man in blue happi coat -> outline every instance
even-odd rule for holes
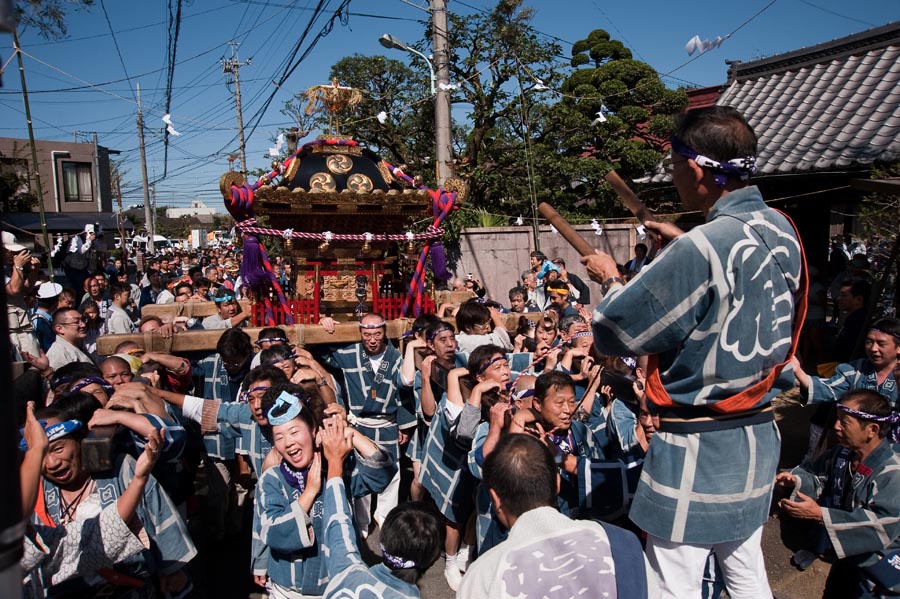
[[[333,369],[339,369],[343,376],[343,396],[340,400],[346,406],[348,419],[356,429],[385,450],[395,463],[399,463],[399,446],[405,443],[417,423],[412,394],[406,389],[400,390],[401,353],[387,340],[386,322],[381,314],[371,313],[362,316],[359,323],[361,342],[331,346],[315,356]],[[378,497],[378,503],[373,518],[380,527],[390,510],[398,504],[400,478],[399,469],[390,484]],[[358,526],[366,535],[369,525],[370,496],[356,499],[355,507]]]
[[[811,552],[833,563],[822,595],[824,599],[897,597],[900,592],[900,482],[900,458],[892,446],[896,436],[895,428],[900,417],[893,412],[888,399],[872,390],[858,389],[846,393],[837,405],[838,417],[833,429],[840,444],[812,462],[807,461],[792,471],[777,474],[776,483],[790,490],[791,497],[780,502],[781,509],[791,518],[786,524],[806,524]]]
[[[614,259],[599,253],[582,259],[592,279],[602,285],[605,297],[593,313],[594,339],[601,353],[615,355],[652,355],[647,391],[660,416],[660,430],[651,443],[629,517],[648,534],[647,555],[660,578],[663,598],[699,597],[702,574],[710,550],[716,551],[731,598],[771,598],[760,543],[763,524],[767,517],[780,446],[770,401],[777,393],[792,386],[789,373],[781,373],[790,353],[795,296],[801,289],[802,251],[789,219],[766,206],[757,187],[747,183],[755,168],[757,138],[743,117],[733,108],[718,106],[691,111],[682,118],[672,139],[671,175],[685,208],[702,212],[708,222],[683,234],[672,225],[646,221],[647,228],[675,239],[626,286],[620,277]]]

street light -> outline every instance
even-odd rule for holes
[[[430,74],[430,86],[432,96],[437,92],[436,83],[437,79],[433,65],[430,59],[424,54],[411,47],[407,44],[392,35],[385,33],[379,39],[379,43],[384,47],[390,49],[396,49],[414,54],[420,57],[425,61],[429,68]]]

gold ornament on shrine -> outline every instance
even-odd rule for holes
[[[318,85],[308,88],[305,95],[309,103],[305,110],[306,114],[313,114],[317,112],[327,112],[329,116],[329,132],[333,135],[339,135],[340,120],[339,114],[351,112],[363,101],[362,91],[348,87],[339,85],[337,79],[333,79],[330,85]]]

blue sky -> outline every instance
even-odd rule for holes
[[[820,43],[900,19],[900,3],[896,0],[776,0],[665,2],[651,0],[609,3],[598,0],[525,0],[534,11],[533,28],[562,40],[563,53],[568,55],[571,44],[596,28],[604,28],[634,51],[635,57],[672,76],[667,85],[714,85],[726,81],[727,60],[747,61]],[[135,117],[134,86],[139,82],[147,132],[149,175],[154,180],[163,174],[162,120],[166,83],[167,3],[159,0],[104,0],[106,16],[99,0],[91,10],[71,14],[67,20],[70,38],[49,43],[28,29],[21,33],[31,105],[36,137],[43,139],[72,141],[77,130],[80,136],[97,131],[100,144],[119,151],[126,161],[126,205],[142,201]],[[223,211],[217,178],[228,169],[226,155],[237,150],[234,104],[218,61],[231,53],[227,41],[240,40],[239,57],[253,62],[240,70],[245,125],[275,88],[273,82],[310,19],[318,0],[197,0],[185,2],[173,81],[172,122],[183,135],[169,140],[168,177],[157,184],[157,205],[185,205],[197,197]],[[421,39],[424,12],[412,5],[426,5],[426,0],[353,0],[348,25],[336,21],[330,34],[321,39],[280,89],[247,144],[249,168],[265,167],[271,138],[291,122],[278,111],[286,99],[312,85],[326,82],[330,66],[343,56],[383,54],[404,61],[405,53],[383,49],[376,40],[385,31],[411,43]],[[6,69],[0,94],[0,137],[28,137],[15,60]],[[691,62],[683,46],[695,35],[712,40],[738,30],[719,47]],[[449,10],[467,15],[494,5],[490,0],[449,0]],[[302,53],[341,1],[329,0],[325,16],[314,23]],[[12,37],[0,34],[0,55],[4,63],[11,57]]]

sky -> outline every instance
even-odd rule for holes
[[[170,137],[166,170],[163,141],[167,73],[168,1],[95,0],[93,8],[68,14],[68,37],[58,41],[46,41],[33,30],[20,30],[35,136],[44,140],[88,141],[95,132],[101,145],[121,152],[125,170],[124,201],[125,207],[143,202],[136,122],[138,85],[144,114],[149,176],[156,186],[157,205],[184,206],[198,198],[224,212],[217,180],[228,168],[227,155],[237,151],[235,105],[219,61],[232,55],[231,41],[239,42],[237,53],[242,64],[240,75],[249,169],[267,167],[271,159],[265,157],[276,134],[293,123],[279,111],[287,99],[313,85],[327,83],[330,66],[344,56],[378,54],[405,61],[408,54],[379,46],[378,37],[385,32],[412,44],[423,38],[426,0],[351,0],[347,22],[336,19],[330,33],[311,44],[342,2],[338,0],[184,0],[172,83],[171,120],[180,137]],[[695,0],[691,2],[572,0],[525,0],[525,5],[534,10],[533,29],[556,40],[568,57],[572,44],[598,27],[606,30],[663,75],[668,86],[704,87],[726,82],[728,60],[749,61],[832,40],[900,19],[900,0],[745,0]],[[0,96],[0,137],[28,138],[17,67],[14,59],[5,69]],[[494,6],[493,0],[448,0],[449,11],[468,15]],[[702,39],[727,38],[718,48],[690,57],[684,47],[695,34]],[[283,85],[275,87],[305,29],[309,30],[296,57],[307,54]],[[5,65],[12,57],[12,35],[0,34],[0,59]],[[309,26],[316,6],[323,3],[323,14]],[[456,119],[466,118],[462,107],[453,111]],[[257,118],[270,95],[270,106]]]

